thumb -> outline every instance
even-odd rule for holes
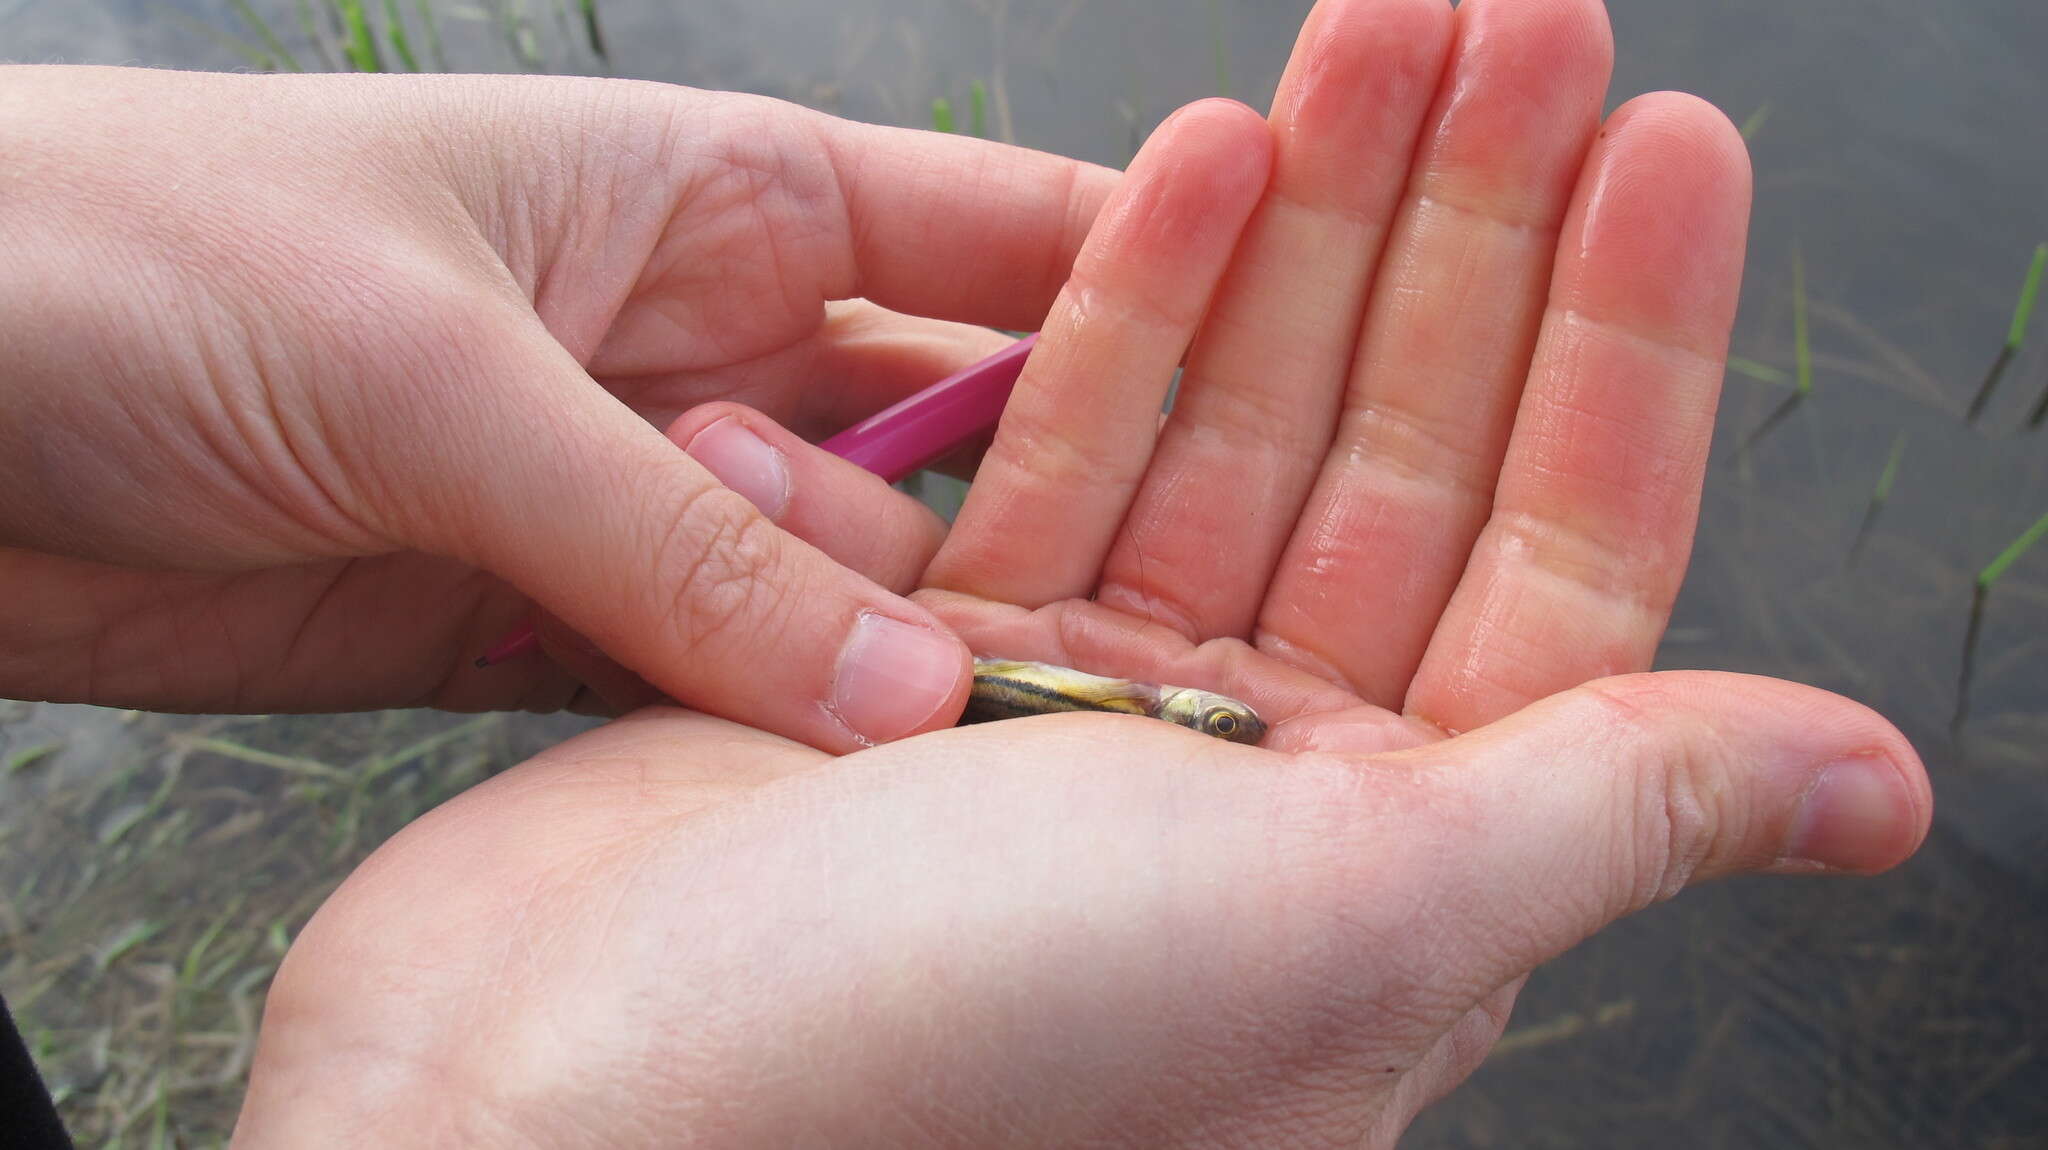
[[[967,696],[970,670],[967,648],[933,616],[775,526],[757,507],[606,392],[544,331],[494,348],[480,365],[492,386],[470,389],[480,400],[430,452],[433,477],[407,476],[413,489],[432,493],[406,531],[421,548],[453,553],[512,582],[562,621],[666,694],[690,706],[839,753],[951,724]],[[758,466],[773,471],[773,453]]]
[[[1563,952],[1614,920],[1672,896],[1691,882],[1746,871],[1876,873],[1909,858],[1928,832],[1933,797],[1920,759],[1899,732],[1869,708],[1827,692],[1779,680],[1723,673],[1671,672],[1609,678],[1560,694],[1477,731],[1428,747],[1374,758],[1388,767],[1409,759],[1459,796],[1436,810],[1459,811],[1454,827],[1437,828],[1448,845],[1433,905],[1460,908],[1456,919],[1475,932],[1466,953],[1492,956],[1497,984]]]
[[[946,524],[932,509],[890,486],[882,477],[804,440],[756,410],[732,402],[718,401],[687,411],[670,425],[665,435],[728,488],[743,495],[777,526],[824,552],[831,560],[893,591],[908,594],[943,539]],[[543,650],[596,698],[572,700],[570,709],[618,715],[661,700],[662,694],[552,616],[543,612],[535,627]]]

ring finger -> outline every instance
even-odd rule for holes
[[[1447,54],[1453,18],[1443,0],[1322,0],[1305,24],[1273,102],[1275,157],[1272,183],[1250,222],[1187,366],[1155,460],[1104,571],[1097,599],[1139,617],[1165,623],[1192,640],[1249,635],[1268,582],[1325,453],[1357,338],[1366,291],[1407,178],[1416,139]]]

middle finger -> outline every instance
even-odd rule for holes
[[[1259,621],[1258,645],[1269,653],[1347,684],[1368,702],[1397,709],[1486,518],[1539,327],[1556,242],[1578,171],[1596,129],[1611,66],[1612,40],[1600,0],[1468,0],[1457,9],[1454,57],[1438,88],[1433,118],[1374,289],[1336,440],[1273,581]]]
[[[1358,334],[1367,288],[1404,187],[1416,141],[1450,45],[1451,10],[1444,0],[1322,0],[1307,19],[1273,102],[1274,170],[1267,194],[1252,218],[1186,369],[1151,469],[1104,570],[1098,600],[1167,625],[1192,640],[1249,635],[1268,583],[1326,449]]]

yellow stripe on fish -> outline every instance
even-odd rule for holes
[[[1103,677],[1045,663],[977,658],[970,701],[960,722],[965,724],[1068,711],[1090,711],[1132,714],[1164,720],[1212,736],[1247,745],[1258,744],[1267,727],[1252,708],[1232,698],[1207,691]]]

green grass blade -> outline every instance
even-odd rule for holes
[[[355,772],[358,782],[372,781],[393,770],[406,765],[449,744],[473,737],[484,731],[498,726],[502,721],[502,716],[495,714],[484,714],[429,736],[388,754],[373,756]]]
[[[1782,386],[1790,386],[1794,383],[1792,377],[1777,367],[1744,357],[1729,355],[1726,361],[1728,370],[1761,382]]]
[[[406,39],[406,16],[402,16],[397,9],[397,0],[385,0],[385,35],[391,39],[391,52],[406,68],[406,72],[419,72],[420,60],[412,54],[412,43]]]
[[[588,42],[593,54],[601,60],[609,62],[607,52],[598,17],[596,0],[578,0]]]
[[[987,88],[981,80],[975,79],[970,86],[970,130],[972,135],[981,138],[987,138]]]
[[[1987,590],[2019,559],[2048,533],[2048,514],[2044,514],[2034,525],[2013,541],[2004,551],[1981,570],[1977,578],[1977,584]]]
[[[384,0],[388,39],[396,56],[407,71],[417,73],[422,70],[412,51],[406,34],[403,20],[397,0]]]
[[[172,1143],[170,1135],[168,1107],[169,1085],[167,1073],[160,1071],[156,1079],[150,1142],[151,1150],[170,1150]]]
[[[1965,421],[1972,424],[1982,412],[2016,354],[2015,348],[2011,345],[2005,345],[2000,349],[1965,414]]]
[[[163,929],[163,924],[146,920],[138,920],[129,924],[109,939],[107,943],[95,952],[93,964],[96,973],[103,973],[123,956],[150,939]]]
[[[1872,494],[1872,503],[1881,504],[1887,500],[1894,484],[1900,465],[1907,438],[1906,432],[1900,431],[1895,437],[1885,464]]]
[[[14,752],[6,757],[4,762],[0,762],[0,777],[10,776],[27,769],[62,750],[66,744],[54,741],[30,746]]]
[[[1755,137],[1769,119],[1773,110],[1772,104],[1766,101],[1755,109],[1745,120],[1740,128],[1741,138],[1747,142]]]
[[[231,6],[247,25],[253,29],[266,50],[280,62],[286,70],[299,73],[304,70],[267,23],[245,0],[231,0]]]
[[[180,12],[169,11],[168,15],[173,19],[220,46],[242,57],[254,68],[263,71],[277,71],[280,65],[274,56],[257,46],[218,28]]]
[[[2029,428],[2039,428],[2048,417],[2048,388],[2044,388],[2043,392],[2037,400],[2028,417],[2027,424]]]
[[[954,115],[950,101],[943,96],[932,100],[931,113],[933,129],[940,132],[951,133],[956,131]]]
[[[1805,394],[1795,391],[1776,406],[1743,441],[1738,444],[1737,455],[1745,454],[1766,435],[1794,414],[1806,398]]]
[[[2048,268],[2048,243],[2041,243],[2035,250],[2030,268],[2017,301],[2006,344],[2016,352],[2022,347],[2026,331],[2042,281],[2044,268]]]
[[[1793,255],[1793,297],[1795,340],[1796,386],[1800,396],[1811,394],[1813,386],[1812,354],[1810,346],[1803,252],[1796,246]]]
[[[1974,586],[1958,673],[1955,708],[1950,723],[1951,737],[1959,735],[1968,716],[1971,691],[1987,596],[1987,586],[1981,581]]]
[[[182,987],[191,988],[198,983],[202,963],[205,956],[239,910],[245,896],[237,896],[223,913],[216,918],[200,935],[188,950],[180,968],[178,982]]]
[[[383,70],[382,62],[364,5],[362,0],[334,0],[342,16],[346,34],[345,51],[350,64],[357,72],[376,73]]]
[[[416,6],[423,28],[427,50],[435,71],[445,73],[450,70],[442,41],[437,18],[433,10],[431,0],[416,0]]]
[[[174,741],[191,749],[219,755],[252,765],[265,767],[291,774],[331,780],[347,780],[349,773],[328,764],[302,757],[283,755],[209,736],[177,736]]]
[[[489,9],[497,16],[502,35],[515,62],[528,71],[540,71],[543,63],[539,53],[537,38],[529,22],[512,8],[508,0],[489,0]]]
[[[1883,469],[1872,491],[1848,553],[1848,563],[1853,566],[1859,557],[1876,522],[1889,497],[1897,476],[1907,436],[1902,430],[1896,434]]]
[[[317,25],[311,0],[295,0],[295,10],[302,35],[312,47],[322,69],[326,71],[337,71],[337,63],[328,50],[327,39]]]

